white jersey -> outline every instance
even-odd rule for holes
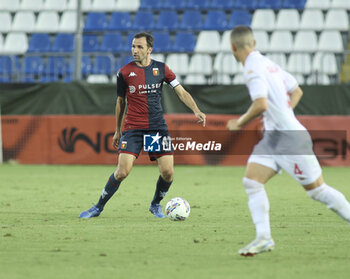
[[[290,104],[289,92],[290,92],[297,88],[298,84],[295,78],[290,74],[280,68],[280,66],[261,54],[257,50],[250,53],[245,61],[244,70],[244,78],[249,91],[250,96],[253,101],[260,98],[267,98],[268,106],[267,110],[263,114],[265,130],[306,130],[296,118]]]

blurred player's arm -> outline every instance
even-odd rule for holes
[[[233,119],[229,120],[227,124],[227,128],[232,131],[241,129],[244,126],[267,110],[268,106],[267,98],[268,90],[264,80],[258,75],[254,71],[250,71],[247,77],[247,81],[246,83],[248,88],[249,94],[252,100],[252,103],[247,111],[237,119]]]
[[[185,90],[181,84],[178,84],[174,89],[179,98],[186,106],[192,110],[198,120],[198,122],[203,124],[203,128],[205,126],[206,122],[206,115],[200,111],[198,107],[190,94]]]
[[[295,89],[290,92],[289,91],[290,97],[290,104],[293,109],[296,107],[302,97],[303,93],[302,89],[301,89],[298,85],[296,89]]]
[[[253,101],[253,102],[247,111],[247,112],[242,115],[237,119],[233,119],[229,120],[227,124],[227,128],[232,131],[241,129],[244,126],[254,119],[262,114],[266,110],[268,106],[267,99],[265,98],[259,98]]]
[[[113,147],[117,149],[118,145],[121,135],[121,128],[125,110],[126,104],[125,97],[122,97],[118,96],[115,109],[116,126],[115,133],[113,137]]]

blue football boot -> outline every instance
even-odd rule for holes
[[[101,213],[103,209],[102,210],[98,208],[95,205],[93,206],[89,209],[85,211],[82,212],[79,217],[82,218],[87,218],[98,217]]]
[[[151,204],[149,208],[149,210],[155,217],[160,218],[165,218],[165,216],[162,211],[162,208],[160,204]]]

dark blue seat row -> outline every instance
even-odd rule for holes
[[[152,0],[141,0],[140,10],[187,10],[191,9],[200,10],[222,9],[226,10],[239,9],[247,9],[251,10],[258,9],[275,9],[275,10],[292,8],[297,9],[303,9],[305,5],[306,0],[175,0],[160,0],[156,1]]]
[[[131,52],[131,45],[134,33],[129,34],[125,43],[122,36],[120,33],[105,33],[102,38],[101,44],[97,35],[83,35],[83,52],[110,52],[114,53],[123,52]],[[53,43],[51,46],[49,34],[33,34],[29,42],[28,53],[59,52],[68,53],[74,51],[74,34],[58,34],[55,38]],[[163,32],[154,32],[155,45],[154,52],[192,52],[194,49],[196,41],[195,35],[191,32],[178,32],[175,37],[172,43],[169,33]]]
[[[26,76],[59,76],[72,75],[74,72],[74,68],[75,62],[74,57],[68,58],[61,56],[51,56],[46,59],[40,56],[26,56],[21,64],[17,56],[0,56],[0,77],[7,79],[12,75],[20,73],[24,74]],[[95,74],[104,74],[109,75],[115,73],[123,63],[129,62],[130,59],[123,57],[117,60],[112,56],[98,56],[93,59],[91,57],[83,55],[81,63],[81,71],[82,75]]]
[[[133,22],[129,13],[123,12],[116,12],[112,14],[109,22],[105,13],[101,12],[92,12],[87,15],[85,24],[84,31],[104,31],[108,30],[119,31],[138,31],[142,30],[171,31],[181,31],[188,30],[192,31],[209,30],[217,30],[221,31],[235,27],[235,23],[242,15],[244,19],[243,23],[249,25],[251,21],[251,17],[249,11],[245,10],[235,10],[231,12],[229,18],[223,10],[215,10],[209,11],[204,17],[199,10],[190,10],[184,12],[181,18],[179,16],[176,11],[161,11],[157,21],[153,11],[140,11],[136,13]]]

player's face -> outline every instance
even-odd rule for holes
[[[147,42],[145,37],[140,37],[142,38],[137,38],[133,39],[132,44],[132,54],[135,62],[139,62],[141,63],[146,60],[149,54],[151,53],[152,49],[147,46]]]

